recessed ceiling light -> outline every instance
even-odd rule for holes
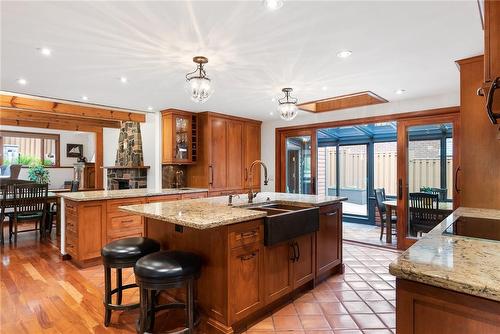
[[[148,111],[152,111],[153,109],[153,107],[152,106],[148,106],[147,109]]]
[[[272,111],[269,113],[272,117],[274,114],[274,112]]]
[[[27,80],[23,78],[19,78],[17,81],[17,83],[21,85],[25,85],[27,84]]]
[[[346,58],[352,55],[352,51],[348,50],[344,50],[342,51],[341,51],[337,53],[337,57],[342,58]]]
[[[124,76],[121,76],[120,79],[121,83],[127,83],[128,79]]]
[[[280,9],[283,6],[284,0],[263,0],[263,2],[266,8],[272,11]]]
[[[329,88],[326,86],[322,86],[321,90],[322,89],[324,91],[325,91]]]
[[[394,92],[399,95],[400,95],[406,92],[406,90],[404,89],[399,89]]]
[[[50,56],[52,52],[52,50],[46,47],[40,47],[42,48],[38,48],[39,53],[45,56]]]
[[[88,101],[88,97],[84,95],[80,98],[84,101]]]

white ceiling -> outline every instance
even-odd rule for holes
[[[483,36],[476,1],[361,1],[286,1],[282,9],[271,13],[259,1],[111,2],[23,2],[1,2],[1,90],[80,101],[82,95],[88,96],[91,103],[142,110],[152,105],[155,111],[171,107],[197,111],[209,110],[261,119],[276,119],[269,114],[277,108],[272,99],[278,96],[282,87],[291,86],[301,102],[360,91],[370,90],[392,101],[456,92],[459,88],[458,72],[454,60],[483,53]],[[205,70],[215,83],[215,92],[208,102],[202,105],[191,102],[184,89],[184,75],[196,68],[191,60],[196,54],[210,58]],[[335,55],[342,49],[353,50],[351,58],[341,59]],[[51,57],[44,57],[36,49],[41,47],[53,49]],[[404,95],[396,95],[394,91],[400,88],[407,89]],[[16,81],[22,77],[29,82],[22,87]],[[128,84],[121,84],[119,76],[127,76]]]

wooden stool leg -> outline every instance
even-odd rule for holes
[[[147,328],[148,308],[148,293],[147,289],[141,288],[140,289],[140,314],[138,327],[139,327],[138,333],[143,333],[145,332]]]
[[[186,309],[186,314],[187,324],[186,324],[189,330],[189,333],[192,334],[194,329],[194,279],[190,278],[187,282]]]
[[[111,304],[111,268],[106,266],[104,267],[105,281],[105,294],[104,299],[105,307],[104,326],[107,327],[109,326],[111,318],[111,311],[108,306],[109,305]]]
[[[116,301],[117,305],[121,305],[122,303],[122,270],[123,269],[119,268],[117,269],[116,270],[116,283],[117,293],[117,297]]]
[[[18,227],[18,223],[16,219],[14,221],[14,244],[17,244],[17,239]]]

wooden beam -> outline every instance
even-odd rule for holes
[[[90,132],[102,131],[102,128],[91,126],[77,124],[67,125],[56,124],[49,122],[37,122],[20,120],[4,119],[0,117],[0,124],[3,125],[40,128],[48,129],[61,130],[75,131]]]
[[[63,126],[71,126],[75,124],[93,127],[120,128],[121,122],[117,121],[102,120],[85,118],[70,117],[48,112],[35,111],[29,110],[23,110],[15,108],[10,108],[0,107],[0,120],[4,120],[8,119],[13,120],[26,121],[41,122],[39,123],[49,122],[53,124],[59,124]]]
[[[103,189],[103,153],[103,133],[102,128],[100,131],[96,131],[95,136],[96,134],[95,149],[95,188],[98,189]]]
[[[0,106],[3,107],[17,108],[27,110],[44,111],[72,117],[88,118],[95,119],[115,121],[124,121],[145,122],[145,114],[136,112],[122,111],[112,109],[98,106],[91,106],[51,100],[3,94],[0,94]]]

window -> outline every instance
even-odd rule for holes
[[[12,164],[20,164],[27,166],[34,164],[42,164],[46,166],[59,166],[59,135],[53,134],[30,133],[22,132],[0,131],[0,149],[2,154],[0,158],[0,163],[7,165]]]

